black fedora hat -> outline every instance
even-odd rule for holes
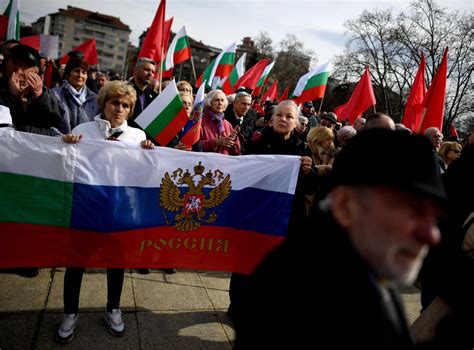
[[[442,203],[446,201],[446,196],[439,171],[435,161],[431,145],[427,138],[421,135],[414,135],[386,129],[370,129],[360,133],[349,141],[349,142],[336,157],[333,166],[331,177],[332,186],[343,185],[354,186],[369,185],[380,185],[387,186],[408,192],[430,197]]]

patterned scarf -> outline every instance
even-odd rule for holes
[[[219,114],[216,113],[211,110],[208,110],[208,112],[212,119],[213,120],[217,121],[218,125],[219,134],[221,134],[221,136],[224,132],[224,124],[223,119],[224,121],[224,115],[223,113]]]
[[[86,101],[87,94],[87,90],[85,86],[84,86],[78,91],[72,86],[71,86],[67,80],[64,80],[63,83],[64,88],[68,91],[69,91],[77,105],[80,106]]]

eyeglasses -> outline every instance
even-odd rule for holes
[[[322,126],[330,128],[332,126],[331,123],[326,122],[322,121],[320,123],[321,127]]]
[[[452,151],[456,154],[460,154],[461,152],[462,151],[455,149],[457,150],[452,149],[454,150],[450,150]]]

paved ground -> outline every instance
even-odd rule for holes
[[[225,314],[229,301],[228,297],[229,273],[187,270],[179,270],[176,274],[168,275],[158,269],[154,270],[148,275],[141,275],[127,269],[123,291],[121,307],[126,325],[126,334],[121,338],[115,338],[108,333],[103,320],[106,298],[106,278],[104,270],[86,270],[83,281],[81,296],[79,324],[73,342],[67,345],[56,345],[53,341],[53,335],[62,317],[62,295],[64,268],[57,269],[41,269],[38,277],[31,279],[9,274],[0,274],[0,350],[19,349],[53,349],[57,348],[78,349],[212,349],[231,349],[235,335],[231,323]],[[416,288],[403,289],[403,295],[411,323],[418,315],[419,309],[419,294]]]

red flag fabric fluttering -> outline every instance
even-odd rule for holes
[[[39,35],[35,35],[33,36],[21,37],[19,41],[20,41],[21,44],[29,46],[33,48],[38,51],[40,51],[41,47],[41,36]]]
[[[241,87],[244,87],[253,90],[255,89],[256,85],[260,78],[264,70],[270,61],[270,59],[263,59],[256,63],[255,65],[245,72],[243,76],[238,79],[234,86],[234,91]]]
[[[334,110],[340,121],[347,119],[352,125],[356,119],[361,116],[364,111],[365,111],[371,106],[375,105],[376,101],[371,82],[370,76],[370,72],[367,66],[361,78],[357,84],[349,100],[346,104],[336,107]]]
[[[275,101],[278,97],[277,93],[278,87],[278,82],[276,79],[271,86],[266,92],[262,94],[260,101],[265,102],[266,100]]]
[[[161,0],[153,21],[151,26],[149,29],[139,54],[137,58],[144,57],[149,58],[154,60],[157,62],[162,62],[161,52],[164,47],[165,20],[166,0]]]
[[[414,132],[416,132],[419,128],[423,113],[423,102],[426,92],[425,74],[426,62],[423,53],[422,53],[419,67],[416,75],[409,95],[407,101],[402,121],[402,124]]]
[[[424,112],[423,113],[423,117],[418,132],[423,133],[427,128],[434,127],[441,131],[442,130],[445,107],[445,100],[447,77],[447,70],[448,48],[446,48],[440,65],[425,96],[423,103]]]
[[[278,100],[278,102],[285,101],[283,100],[288,100],[289,96],[289,91],[290,87],[288,85],[288,88],[287,86]]]
[[[96,46],[96,39],[91,39],[72,49],[74,50],[71,51],[78,51],[83,53],[85,61],[86,60],[87,61],[89,65],[97,65],[98,63],[98,56]],[[70,57],[67,54],[60,59],[60,64],[67,64],[68,61]]]

